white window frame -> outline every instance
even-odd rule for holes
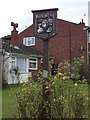
[[[23,72],[22,73],[27,71],[27,59],[25,57],[21,57],[22,58],[20,59],[24,59],[24,65],[26,65],[25,68],[26,70],[21,71],[20,69],[19,72]],[[16,66],[18,67],[17,63],[17,59],[20,58],[20,57],[16,57]]]
[[[15,68],[16,66],[16,57],[14,56],[11,57],[11,70],[14,71],[14,69],[12,67],[12,62],[15,62]],[[14,61],[12,58],[15,58]]]
[[[27,38],[23,38],[23,44],[26,46],[35,46],[35,37],[25,37]],[[31,41],[34,40],[33,42]]]
[[[11,68],[13,72],[15,70],[13,69],[12,68],[12,61],[16,62],[15,63],[15,68],[19,67],[17,65],[17,61],[18,57],[14,56],[13,56],[11,58]],[[20,57],[24,59],[24,66],[26,62],[26,70],[24,71],[19,70],[19,72],[26,72],[27,70],[27,59],[23,57]],[[12,60],[13,57],[16,59],[14,60]]]
[[[38,60],[39,59],[32,57],[29,58],[29,69],[32,70],[38,70]],[[32,63],[36,63],[36,68],[30,68],[30,61]],[[31,59],[35,59],[37,61],[30,60]]]

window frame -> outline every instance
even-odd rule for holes
[[[38,70],[38,58],[30,57],[29,60],[29,70]],[[30,62],[32,63],[36,63],[36,68],[30,68]],[[35,59],[36,61],[31,60],[31,62],[30,59]]]
[[[14,56],[11,57],[11,69],[13,72],[16,67],[16,57]],[[14,70],[13,67],[13,66],[12,62],[15,62]],[[12,58],[15,58],[14,61]]]
[[[24,57],[18,57],[20,56],[16,57],[16,65],[18,68],[18,63],[17,62],[18,58],[25,60],[24,61],[24,66],[25,70],[20,70],[18,71],[23,73],[27,71],[27,59]]]
[[[18,58],[24,59],[24,65],[26,65],[25,68],[25,70],[19,70],[19,72],[22,72],[20,73],[28,71],[27,70],[27,59],[25,57],[21,57],[17,56],[18,57],[14,56],[13,55],[11,58],[11,69],[13,72],[16,67],[17,69],[18,67],[18,63],[17,62]],[[12,61],[16,62],[15,63],[15,67],[13,70],[12,67]],[[14,60],[12,60],[13,57],[16,59]]]
[[[27,38],[23,38],[23,45],[28,46],[35,46],[35,37],[25,37]],[[31,41],[34,40],[33,42]],[[29,43],[30,41],[30,45]]]

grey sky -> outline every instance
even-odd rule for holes
[[[84,19],[85,24],[88,25],[88,4],[89,0],[74,0],[76,1],[70,0],[44,0],[46,1],[40,0],[1,0],[0,3],[0,16],[1,14],[0,21],[0,37],[5,36],[11,34],[12,27],[11,26],[11,22],[15,22],[18,23],[18,27],[19,26],[17,30],[20,32],[26,28],[27,25],[27,27],[30,26],[32,24],[33,16],[32,12],[30,11],[33,10],[45,9],[52,8],[59,8],[58,14],[58,18],[62,19],[76,23],[82,22],[81,21],[81,19]],[[85,17],[84,15],[85,13]]]

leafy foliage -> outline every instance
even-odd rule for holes
[[[71,66],[69,63],[69,61],[65,61],[64,66],[62,64],[59,64],[59,66],[57,70],[57,74],[55,76],[51,75],[51,72],[49,72],[49,76],[48,81],[45,81],[44,84],[45,90],[45,94],[49,93],[48,95],[48,99],[46,100],[44,100],[43,91],[43,71],[39,71],[38,75],[37,76],[37,81],[30,80],[30,82],[23,83],[23,87],[21,91],[19,91],[16,95],[18,102],[18,106],[20,118],[31,118],[31,119],[35,118],[39,119],[42,112],[42,110],[46,110],[46,114],[47,114],[46,118],[52,119],[56,118],[54,119],[71,118],[69,119],[76,118],[87,118],[88,116],[88,85],[84,77],[82,77],[82,81],[79,83],[77,82],[81,79],[79,79],[81,63],[84,61],[80,60],[83,58],[77,58],[75,61],[75,63],[73,71],[74,77],[76,81],[73,81],[73,80],[70,75],[72,74],[70,72]],[[52,64],[54,62],[51,62],[50,66],[51,67],[52,67],[51,63]],[[50,67],[50,71],[51,69]]]

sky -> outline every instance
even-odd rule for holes
[[[25,29],[26,28],[33,24],[33,13],[30,11],[35,10],[48,9],[53,8],[57,8],[59,9],[57,13],[57,17],[64,20],[76,23],[80,23],[82,19],[85,23],[85,25],[88,25],[88,3],[90,0],[59,0],[0,0],[0,38],[4,36],[10,35],[13,28],[12,29],[11,22],[13,22],[18,23],[18,27],[17,29],[19,33]]]

